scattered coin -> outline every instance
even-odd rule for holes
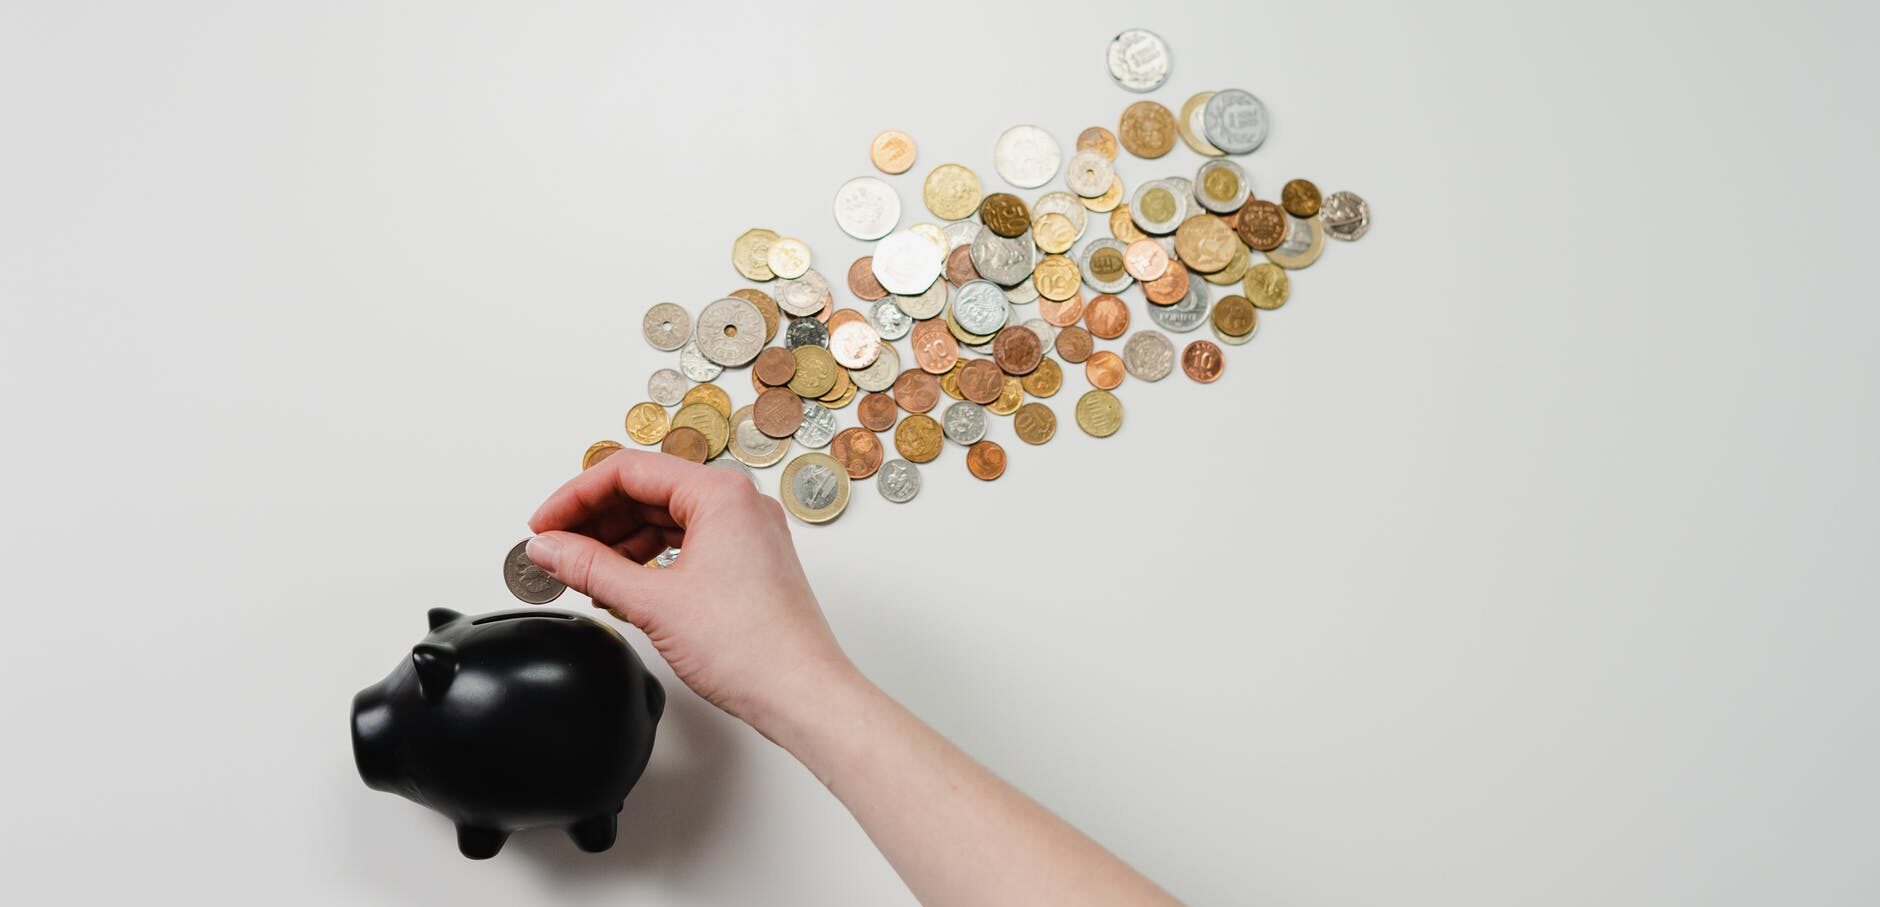
[[[1205,162],[1198,170],[1195,179],[1195,197],[1201,207],[1216,214],[1227,215],[1236,213],[1245,205],[1251,194],[1246,175],[1239,165],[1230,160],[1216,159]]]
[[[939,276],[943,262],[943,256],[927,238],[909,231],[897,231],[889,234],[877,244],[871,265],[876,278],[885,289],[897,295],[917,295],[926,291]]]
[[[1277,309],[1284,305],[1289,296],[1290,279],[1285,270],[1272,262],[1263,262],[1250,268],[1244,282],[1244,289],[1248,300],[1257,308],[1269,310]]]
[[[1362,237],[1368,229],[1370,222],[1370,215],[1366,201],[1352,192],[1340,191],[1325,198],[1322,204],[1320,215],[1327,234],[1342,241],[1354,241]]]
[[[780,485],[781,501],[793,515],[807,523],[822,523],[834,519],[846,508],[850,495],[850,478],[844,466],[829,454],[810,452],[798,456],[785,466]]]
[[[1037,369],[1019,379],[1024,393],[1037,397],[1050,397],[1058,391],[1062,384],[1062,370],[1055,360],[1045,358],[1040,361]]]
[[[1171,56],[1167,44],[1155,33],[1142,29],[1129,29],[1120,33],[1110,42],[1107,55],[1108,69],[1114,81],[1126,90],[1139,93],[1154,91],[1165,83],[1171,70]]]
[[[1124,265],[1128,275],[1139,281],[1150,281],[1161,277],[1169,266],[1169,255],[1158,243],[1151,239],[1142,239],[1130,244],[1124,252]]]
[[[899,130],[888,129],[878,133],[870,143],[870,161],[885,174],[903,174],[912,167],[916,157],[916,145],[911,136]]]
[[[1040,445],[1049,441],[1055,435],[1056,421],[1054,412],[1045,404],[1036,401],[1026,403],[1019,408],[1014,416],[1014,429],[1021,441],[1031,445]]]
[[[866,301],[879,300],[888,295],[888,291],[875,278],[872,271],[872,256],[863,256],[852,263],[848,271],[847,282],[851,293],[859,299]]]
[[[947,372],[959,359],[959,344],[949,331],[945,323],[937,320],[927,320],[917,324],[910,334],[910,340],[917,364],[925,372],[936,375]]]
[[[970,169],[958,164],[949,163],[941,165],[930,171],[923,184],[923,199],[930,212],[944,220],[958,220],[971,216],[981,204],[982,190],[980,180]]]
[[[1060,254],[1069,250],[1076,239],[1076,232],[1071,221],[1063,215],[1054,212],[1045,214],[1035,219],[1032,225],[1033,237],[1035,243],[1041,251],[1052,254]]]
[[[1284,241],[1287,230],[1287,216],[1281,207],[1271,202],[1251,198],[1240,210],[1235,231],[1240,240],[1255,251],[1269,251],[1277,247]]]
[[[1041,297],[1057,301],[1069,299],[1076,293],[1082,278],[1076,264],[1064,255],[1049,255],[1038,262],[1034,270],[1032,283]]]
[[[725,297],[710,303],[700,312],[695,341],[701,353],[712,362],[724,366],[742,366],[755,358],[764,346],[765,324],[761,313],[750,302],[738,297]]]
[[[975,238],[970,249],[971,262],[982,278],[1003,286],[1011,286],[1027,281],[1037,261],[1038,251],[1028,232],[1016,237],[1001,237],[988,229]],[[962,290],[970,284],[962,284]]]
[[[931,411],[938,402],[940,390],[939,383],[933,375],[923,370],[907,370],[902,373],[894,384],[893,395],[894,402],[909,413],[925,413]]]
[[[1186,217],[1188,210],[1187,194],[1177,190],[1168,179],[1147,181],[1139,186],[1130,203],[1130,215],[1135,225],[1144,233],[1157,235],[1172,233]]]
[[[707,359],[699,351],[695,342],[688,341],[680,350],[680,371],[684,377],[696,382],[707,382],[715,380],[722,372],[724,367]]]
[[[802,400],[802,422],[793,436],[795,441],[810,449],[819,449],[829,445],[838,429],[837,419],[834,411],[815,400]]]
[[[702,433],[695,428],[682,426],[668,432],[660,443],[662,452],[673,455],[692,462],[703,464],[710,456],[710,444]]]
[[[915,320],[905,312],[893,298],[884,298],[873,303],[867,311],[866,320],[882,341],[900,340],[909,333]]]
[[[1181,358],[1182,369],[1187,376],[1198,383],[1211,383],[1219,378],[1224,368],[1224,355],[1221,349],[1213,343],[1203,340],[1191,341],[1184,349]]]
[[[951,304],[951,313],[962,329],[974,335],[990,336],[1004,326],[1010,314],[1010,305],[997,285],[984,279],[963,284],[956,292]]]
[[[1132,334],[1124,347],[1123,360],[1128,373],[1139,380],[1154,382],[1166,377],[1173,370],[1175,355],[1174,345],[1166,335],[1154,330],[1144,330]]]
[[[904,459],[894,458],[883,463],[877,475],[877,488],[883,498],[894,503],[905,503],[912,500],[919,492],[921,483],[919,470],[914,464]]]
[[[1210,157],[1219,157],[1226,153],[1206,141],[1202,136],[1204,104],[1213,96],[1214,91],[1203,91],[1191,96],[1183,105],[1176,118],[1177,131],[1184,143],[1197,153]]]
[[[812,317],[792,319],[784,331],[785,348],[793,350],[802,347],[814,346],[828,348],[830,340],[829,328],[824,324]]]
[[[707,441],[707,459],[717,456],[727,447],[729,432],[729,418],[711,403],[701,401],[683,405],[671,418],[672,431],[676,431],[683,426],[697,430]]]
[[[830,349],[837,363],[848,369],[864,368],[873,362],[879,354],[881,337],[867,321],[858,320],[847,322],[830,333]]]
[[[807,270],[796,277],[780,280],[777,288],[776,303],[783,312],[796,317],[813,317],[831,306],[833,297],[827,282],[819,272]]]
[[[878,436],[868,429],[852,427],[838,432],[830,444],[830,453],[845,469],[848,477],[852,479],[863,479],[875,474],[883,460],[883,448]]]
[[[647,402],[636,404],[628,410],[625,419],[625,428],[629,437],[638,444],[649,446],[660,443],[667,434],[670,427],[666,410],[658,404]]]
[[[915,463],[928,463],[938,456],[943,441],[943,430],[938,422],[925,414],[910,414],[902,419],[895,431],[894,440],[897,451],[906,459]]]
[[[1130,105],[1122,114],[1117,134],[1122,147],[1137,157],[1147,159],[1159,158],[1172,150],[1176,137],[1176,124],[1173,116],[1166,107],[1155,101],[1143,100]]]
[[[1002,446],[990,440],[982,440],[969,446],[966,458],[969,471],[974,477],[987,481],[995,480],[1004,474],[1006,466],[1006,455]]]
[[[802,400],[786,388],[777,387],[769,389],[759,394],[753,407],[752,418],[757,429],[767,436],[773,438],[785,438],[793,436],[802,423],[803,411]]]
[[[672,303],[658,303],[648,309],[643,318],[643,332],[650,345],[661,351],[677,350],[691,338],[691,320],[685,309]]]
[[[687,388],[686,378],[674,369],[664,368],[655,371],[648,379],[648,395],[651,400],[664,406],[671,406],[679,403]]]
[[[1206,283],[1191,281],[1184,296],[1171,305],[1151,305],[1148,311],[1150,320],[1163,329],[1177,333],[1184,333],[1195,330],[1207,320],[1211,294]]]
[[[1059,332],[1054,347],[1060,358],[1070,363],[1077,364],[1085,362],[1091,354],[1093,346],[1092,335],[1084,328],[1073,325],[1066,327]]]
[[[1061,152],[1058,143],[1047,131],[1033,125],[1019,125],[1007,129],[994,144],[994,167],[1001,177],[1013,186],[1029,189],[1044,185],[1056,176],[1061,162]]]
[[[774,387],[780,387],[789,383],[796,373],[797,359],[790,349],[774,347],[764,349],[755,360],[753,367],[758,380],[767,385]]]
[[[971,245],[969,243],[956,246],[950,250],[944,265],[944,275],[947,283],[954,287],[979,278],[979,274],[973,266],[971,259]]]
[[[1086,378],[1092,386],[1101,389],[1113,389],[1120,385],[1126,372],[1126,367],[1122,358],[1114,352],[1107,350],[1093,352],[1084,363]]]
[[[623,449],[620,443],[609,440],[597,441],[587,449],[583,456],[582,463],[583,470],[591,468],[615,453]]]
[[[1121,202],[1125,188],[1123,181],[1120,176],[1113,176],[1111,186],[1102,194],[1094,198],[1084,198],[1080,199],[1082,205],[1087,209],[1094,212],[1108,212],[1114,210]]]
[[[1246,336],[1255,329],[1257,313],[1256,305],[1246,297],[1235,295],[1224,296],[1215,306],[1211,318],[1212,326],[1217,332],[1236,337]]]
[[[767,345],[775,336],[779,328],[780,310],[772,297],[762,291],[752,288],[741,288],[731,291],[728,295],[744,299],[758,309],[765,322],[765,334],[764,341]]]
[[[731,401],[728,394],[721,388],[714,384],[701,384],[687,391],[681,400],[681,406],[697,402],[703,402],[717,410],[728,419],[732,413]]]
[[[1244,154],[1256,150],[1265,140],[1269,126],[1266,110],[1262,102],[1250,93],[1239,89],[1226,89],[1215,93],[1205,104],[1203,110],[1203,125],[1204,135],[1210,143],[1230,154]]]
[[[959,388],[966,399],[979,404],[990,404],[999,398],[1003,384],[1003,374],[997,365],[989,359],[975,359],[968,362],[961,370],[958,377]]]
[[[1095,389],[1082,394],[1075,408],[1075,417],[1080,428],[1089,436],[1101,438],[1113,435],[1120,429],[1123,413],[1121,402],[1106,389]]]
[[[1324,231],[1320,230],[1318,218],[1298,218],[1289,216],[1287,238],[1277,247],[1266,252],[1267,261],[1289,270],[1303,269],[1313,264],[1323,252],[1325,241]]]
[[[1170,267],[1158,279],[1141,284],[1144,295],[1149,302],[1162,306],[1172,305],[1179,301],[1188,293],[1191,283],[1187,268],[1178,264]]]
[[[776,276],[768,264],[768,251],[771,244],[779,239],[779,235],[769,229],[753,228],[740,235],[734,243],[732,257],[734,268],[745,278],[755,281],[769,281]]]
[[[1116,136],[1109,130],[1100,126],[1085,128],[1078,136],[1075,147],[1079,151],[1096,151],[1111,161],[1115,161],[1118,151]]]
[[[1111,294],[1102,294],[1092,299],[1085,311],[1085,324],[1090,334],[1101,339],[1115,339],[1121,336],[1127,331],[1130,319],[1128,307],[1121,298]]]
[[[727,448],[736,460],[748,466],[764,468],[781,461],[791,448],[791,437],[773,438],[761,431],[754,423],[754,405],[742,407],[733,414]]]
[[[892,186],[875,177],[864,176],[851,179],[838,188],[833,207],[835,220],[840,228],[849,235],[862,240],[876,240],[893,230],[900,217],[900,201]]]
[[[515,543],[505,557],[503,567],[503,579],[510,593],[519,600],[527,604],[540,605],[554,601],[566,590],[566,585],[534,564],[528,557],[526,551],[528,539]]]
[[[1294,179],[1283,185],[1281,195],[1281,204],[1288,214],[1302,218],[1309,218],[1319,214],[1322,200],[1318,187],[1309,180],[1301,179]]]
[[[793,237],[783,237],[771,241],[766,254],[766,262],[775,276],[788,279],[800,278],[809,270],[811,263],[810,250],[804,242]]]
[[[1001,237],[1011,238],[1021,236],[1030,228],[1031,214],[1024,202],[1016,196],[1008,193],[999,192],[987,195],[977,211],[982,223],[991,231]]]
[[[862,397],[857,404],[857,419],[863,427],[876,432],[885,431],[892,428],[898,416],[895,399],[886,393],[872,392]]]
[[[949,404],[942,415],[941,421],[946,439],[968,447],[985,437],[988,422],[986,408],[970,401],[956,401]]]

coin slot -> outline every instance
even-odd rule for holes
[[[472,625],[480,625],[507,620],[527,618],[549,618],[565,620],[574,620],[576,615],[550,611],[514,611],[480,617],[472,621]]]

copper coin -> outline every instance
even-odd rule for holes
[[[783,438],[793,435],[802,423],[804,401],[793,392],[785,388],[769,388],[758,395],[752,411],[753,424],[764,434],[772,438]]]
[[[1039,445],[1048,442],[1055,434],[1056,421],[1054,412],[1045,404],[1037,402],[1029,402],[1020,407],[1014,417],[1014,428],[1021,441],[1033,445]]]
[[[731,291],[728,295],[745,299],[758,309],[766,324],[765,344],[774,339],[780,326],[781,314],[779,307],[771,296],[753,288],[741,288]]]
[[[797,368],[797,359],[790,349],[778,347],[770,347],[762,351],[754,362],[753,372],[757,380],[766,385],[778,387],[788,384],[794,376]]]
[[[851,264],[847,278],[849,288],[852,294],[865,301],[877,301],[888,295],[887,291],[873,274],[872,266],[873,256],[863,256]]]
[[[851,427],[838,432],[832,440],[829,451],[834,458],[843,465],[851,479],[862,479],[873,475],[879,468],[883,459],[883,446],[877,435],[868,429]]]
[[[1112,294],[1102,294],[1095,297],[1086,308],[1084,318],[1090,334],[1103,339],[1114,339],[1121,336],[1127,331],[1130,320],[1130,314],[1126,303],[1120,298]]]
[[[893,427],[898,415],[895,399],[887,393],[874,392],[863,396],[857,404],[857,418],[862,426],[872,431],[884,431]]]
[[[999,399],[1003,388],[1003,373],[992,360],[975,359],[966,363],[960,372],[958,378],[958,385],[963,395],[972,402],[983,405],[989,404]]]
[[[1002,446],[990,440],[982,440],[970,446],[966,458],[968,469],[978,479],[989,481],[999,478],[1006,469],[1006,455]]]
[[[1090,384],[1096,388],[1108,390],[1119,386],[1126,373],[1125,365],[1121,357],[1113,351],[1104,350],[1093,353],[1084,364],[1086,377]]]
[[[1043,342],[1037,333],[1021,325],[1009,325],[999,331],[991,344],[994,361],[1001,370],[1011,375],[1020,376],[1028,374],[1037,368],[1043,356]]]
[[[911,413],[923,413],[931,411],[937,404],[939,397],[939,385],[933,375],[923,370],[911,369],[900,373],[893,385],[892,392],[895,402],[902,408]]]
[[[1084,328],[1073,325],[1063,328],[1058,334],[1054,345],[1059,357],[1072,364],[1081,363],[1087,360],[1093,349],[1092,335]]]
[[[917,147],[911,136],[901,130],[889,129],[877,134],[871,142],[869,155],[872,163],[886,174],[901,174],[910,169],[916,159]]]
[[[922,370],[932,374],[946,373],[959,358],[958,341],[953,337],[943,319],[929,319],[915,324],[910,334],[910,341],[916,361]]]
[[[1162,276],[1169,267],[1170,261],[1168,254],[1159,243],[1152,239],[1145,238],[1127,245],[1124,254],[1125,271],[1136,280],[1145,282],[1154,280]]]
[[[1171,305],[1182,300],[1189,291],[1189,279],[1187,267],[1173,263],[1162,276],[1156,279],[1142,284],[1143,293],[1149,302],[1160,305]]]
[[[1041,296],[1037,301],[1039,315],[1048,323],[1057,327],[1066,327],[1076,324],[1082,317],[1086,306],[1081,290],[1064,301],[1049,300]]]
[[[1216,303],[1211,316],[1213,327],[1225,335],[1238,338],[1250,334],[1256,326],[1257,312],[1255,304],[1245,297],[1238,295],[1227,295]]]
[[[915,463],[926,463],[936,458],[940,451],[944,436],[943,428],[935,419],[923,414],[912,414],[901,420],[894,433],[894,442],[897,450],[903,458]]]
[[[1219,346],[1206,340],[1196,340],[1186,345],[1181,355],[1181,366],[1185,374],[1197,383],[1211,383],[1219,378],[1224,368],[1224,356]]]
[[[984,198],[979,211],[981,219],[985,226],[999,236],[1009,238],[1021,236],[1030,228],[1030,213],[1024,202],[1016,196],[1008,193],[992,193]]]
[[[826,323],[826,327],[831,335],[835,334],[836,329],[849,322],[866,323],[865,317],[859,312],[853,309],[845,307],[832,312]]]
[[[1275,249],[1284,241],[1288,226],[1285,212],[1277,205],[1271,202],[1251,198],[1240,210],[1235,229],[1241,241],[1253,250],[1268,251]]]
[[[661,451],[701,465],[708,459],[710,452],[710,443],[702,432],[689,426],[679,426],[671,429],[661,443]]]
[[[951,286],[957,287],[962,284],[980,278],[971,260],[971,244],[963,244],[953,248],[948,254],[945,264],[945,278]]]
[[[1295,178],[1284,185],[1281,192],[1281,204],[1286,212],[1299,218],[1309,218],[1318,214],[1322,201],[1321,193],[1317,186],[1309,180]]]

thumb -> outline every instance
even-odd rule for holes
[[[527,545],[528,558],[538,567],[576,591],[589,596],[596,602],[643,629],[645,619],[650,617],[650,604],[656,600],[668,581],[662,570],[635,563],[609,547],[587,536],[565,531],[551,531],[534,536]]]

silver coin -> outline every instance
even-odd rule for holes
[[[796,470],[787,493],[805,508],[813,511],[828,508],[835,502],[849,483],[846,473],[839,473],[828,465],[830,461],[808,462]]]
[[[1178,199],[1184,206],[1180,219],[1185,221],[1193,212],[1193,208],[1198,207],[1198,201],[1194,194],[1194,182],[1188,178],[1177,176],[1163,178],[1176,194]]]
[[[942,262],[943,272],[945,260],[951,249],[952,245],[941,226],[928,222],[912,224],[908,230],[925,238],[933,244]]]
[[[1033,332],[1041,340],[1043,350],[1049,351],[1054,349],[1057,332],[1058,328],[1041,318],[1033,318],[1023,321],[1022,326]]]
[[[952,249],[962,245],[970,245],[973,241],[984,228],[979,221],[971,219],[947,222],[942,229]]]
[[[1088,211],[1075,195],[1068,192],[1054,191],[1042,195],[1029,207],[1034,221],[1045,214],[1056,213],[1063,215],[1072,223],[1074,230],[1073,240],[1081,239],[1087,225]]]
[[[649,308],[643,318],[643,332],[648,342],[657,350],[670,351],[680,348],[691,336],[691,318],[684,308],[675,304],[661,302]]]
[[[510,593],[517,599],[529,604],[540,605],[553,601],[565,591],[566,585],[534,564],[526,553],[527,539],[515,544],[505,556],[503,566],[503,579]]]
[[[1311,218],[1299,218],[1287,215],[1288,229],[1286,237],[1278,247],[1264,253],[1267,260],[1287,270],[1296,270],[1308,267],[1318,259],[1323,251],[1325,243],[1324,231],[1320,229],[1318,215]]]
[[[1039,295],[1035,285],[1028,280],[1004,289],[1004,293],[1008,301],[1015,305],[1027,304],[1036,301]]]
[[[674,406],[680,403],[684,394],[690,388],[686,378],[677,371],[669,368],[662,368],[652,373],[649,378],[647,387],[649,399],[663,406]]]
[[[1096,198],[1108,191],[1114,181],[1114,169],[1110,160],[1099,151],[1087,150],[1074,153],[1066,166],[1065,177],[1066,185],[1076,194],[1085,198]]]
[[[1210,144],[1230,154],[1244,154],[1256,150],[1268,136],[1269,124],[1267,112],[1262,102],[1255,96],[1241,89],[1227,89],[1216,92],[1205,104],[1203,110],[1203,124],[1204,134]]]
[[[964,446],[969,446],[984,438],[987,430],[987,412],[981,405],[962,400],[950,403],[944,411],[942,418],[943,433],[947,439]]]
[[[878,392],[886,390],[892,385],[901,372],[900,359],[893,344],[884,341],[880,345],[880,352],[875,361],[865,368],[857,370],[849,370],[850,378],[862,392]]]
[[[1093,240],[1074,253],[1083,282],[1100,293],[1119,293],[1127,289],[1134,281],[1126,270],[1120,270],[1117,278],[1110,281],[1104,281],[1098,278],[1090,264],[1091,256],[1100,249],[1108,248],[1114,250],[1120,255],[1126,251],[1128,245],[1112,237],[1102,237]]]
[[[895,304],[912,319],[923,320],[938,316],[944,309],[947,302],[950,286],[943,280],[937,280],[919,295],[894,296]]]
[[[1206,141],[1205,136],[1204,119],[1205,111],[1205,104],[1194,106],[1188,117],[1188,133],[1196,139],[1202,147],[1195,149],[1204,156],[1213,157],[1220,157],[1224,152]]]
[[[914,464],[904,459],[895,458],[886,461],[881,466],[877,475],[877,488],[883,498],[894,503],[905,503],[912,500],[919,493],[921,485],[920,472]]]
[[[723,366],[711,361],[702,354],[695,342],[689,341],[680,350],[680,372],[687,378],[695,382],[709,382],[715,380],[723,371]]]
[[[1042,128],[1031,125],[1018,125],[1005,130],[996,141],[993,155],[995,171],[1011,185],[1028,189],[1042,186],[1055,177],[1062,161],[1060,146],[1053,136]]]
[[[679,557],[682,549],[673,547],[667,547],[654,559],[653,564],[656,568],[663,569],[672,565]]]
[[[744,366],[755,358],[764,346],[767,326],[763,316],[753,304],[739,297],[725,297],[708,304],[700,313],[695,340],[702,354],[715,363],[726,366]]]
[[[782,460],[791,449],[791,438],[773,439],[758,429],[754,423],[753,406],[747,405],[737,410],[732,416],[727,448],[736,460],[748,466],[760,468],[768,467]]]
[[[981,279],[964,283],[955,292],[952,302],[953,320],[967,333],[981,336],[994,334],[1006,324],[1010,313],[1010,304],[1006,299],[1002,289],[991,281]]]
[[[902,230],[891,233],[877,243],[872,260],[872,271],[877,280],[888,292],[898,295],[918,295],[928,290],[939,276],[944,266],[944,256],[928,238],[912,231]]]
[[[1250,196],[1250,187],[1244,171],[1234,162],[1223,159],[1210,159],[1201,165],[1194,180],[1194,197],[1201,207],[1216,214],[1231,214],[1244,206]],[[1234,188],[1225,198],[1217,198],[1210,195],[1203,187],[1230,177]]]
[[[813,400],[803,400],[802,405],[803,417],[801,423],[793,436],[796,442],[812,449],[819,449],[827,446],[837,432],[837,417],[834,411]]]
[[[1171,71],[1172,59],[1167,43],[1155,33],[1142,29],[1128,29],[1115,36],[1110,43],[1107,52],[1107,65],[1113,80],[1125,90],[1141,93],[1154,91],[1165,83]]]
[[[870,176],[853,178],[839,187],[834,200],[834,216],[839,227],[846,233],[858,239],[872,241],[887,235],[897,225],[901,210],[901,202],[895,190],[883,180]]]
[[[980,233],[971,246],[970,256],[976,270],[982,277],[1003,286],[1012,286],[1028,280],[1038,262],[1038,252],[1029,229],[1018,237],[1006,238],[987,230]]]
[[[1254,328],[1244,335],[1236,337],[1220,331],[1218,327],[1214,326],[1210,318],[1210,329],[1216,338],[1226,345],[1242,345],[1250,341],[1258,332],[1260,323],[1256,320]]]
[[[871,304],[865,315],[867,321],[883,340],[898,340],[910,333],[914,320],[898,306],[893,296],[878,300]]]
[[[1175,231],[1185,218],[1192,204],[1188,189],[1175,184],[1173,179],[1166,178],[1148,181],[1140,185],[1132,195],[1130,212],[1132,221],[1146,233],[1160,235],[1169,234]],[[1152,219],[1144,209],[1143,199],[1152,192],[1167,192],[1173,200],[1172,213],[1165,219]]]
[[[812,269],[795,279],[777,279],[776,284],[775,300],[784,313],[801,317],[815,315],[834,302],[827,280],[818,272]]]
[[[709,467],[727,469],[741,473],[752,482],[753,487],[761,491],[761,486],[752,470],[741,462],[735,459],[719,457],[709,461],[705,464]]]
[[[1195,330],[1208,320],[1211,295],[1208,282],[1191,277],[1187,292],[1182,299],[1171,305],[1166,306],[1151,304],[1147,308],[1151,321],[1161,328],[1176,333],[1185,333]],[[1177,263],[1173,267],[1182,267]]]
[[[806,346],[820,346],[825,348],[829,347],[829,335],[826,325],[812,317],[793,318],[784,329],[785,347],[791,349]]]
[[[864,368],[873,363],[879,354],[881,338],[877,331],[865,321],[848,320],[839,325],[830,335],[830,350],[838,364],[846,368]]]
[[[1324,232],[1332,238],[1344,241],[1354,241],[1362,237],[1369,229],[1370,215],[1366,201],[1352,192],[1338,191],[1324,198],[1319,214]]]
[[[1123,349],[1123,357],[1126,369],[1130,375],[1142,380],[1152,382],[1159,381],[1171,372],[1174,366],[1175,350],[1172,342],[1166,335],[1154,330],[1142,330],[1131,334]]]

